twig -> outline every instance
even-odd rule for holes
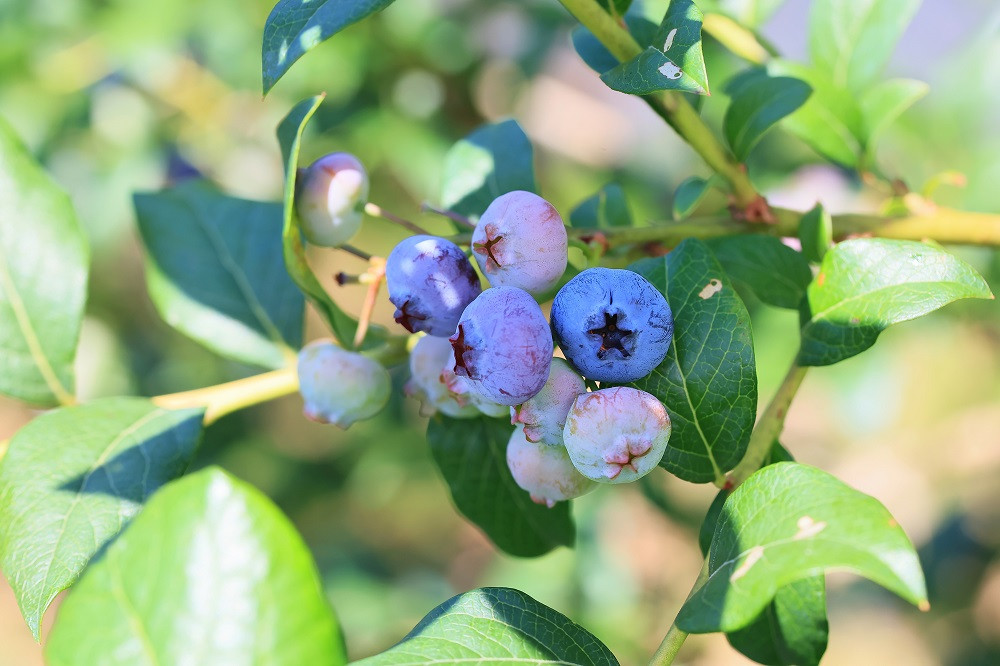
[[[416,234],[423,235],[429,235],[427,231],[418,225],[412,222],[387,211],[372,202],[367,202],[364,207],[365,214],[375,217],[379,217],[403,227]]]
[[[368,274],[371,278],[359,318],[358,326],[355,333],[353,344],[355,348],[359,347],[364,340],[377,299],[385,273],[385,261],[378,258],[372,259],[372,265],[369,269]]]
[[[338,248],[346,252],[366,261],[371,261],[372,255],[367,253],[348,244],[342,244]]]
[[[450,210],[437,208],[425,201],[421,206],[421,210],[425,212],[431,212],[448,218],[460,225],[470,229],[475,229],[475,224],[468,218],[456,212]]]

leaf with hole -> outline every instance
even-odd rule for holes
[[[307,52],[343,29],[391,5],[394,0],[280,0],[271,11],[264,25],[262,53],[263,91],[266,95],[292,65]]]
[[[755,472],[727,498],[712,540],[707,581],[685,603],[676,619],[678,627],[690,633],[735,632],[751,624],[774,598],[779,588],[830,570],[847,570],[868,578],[920,607],[927,607],[926,588],[917,555],[902,529],[878,500],[853,489],[822,470],[792,462],[779,462]]]
[[[16,433],[0,466],[0,536],[0,562],[31,631],[38,639],[43,613],[58,593],[73,584],[91,559],[107,545],[141,509],[147,498],[159,487],[184,473],[192,459],[201,436],[203,409],[166,410],[140,398],[107,398],[79,406],[63,408],[41,415]]]
[[[725,472],[733,468],[743,457],[756,414],[757,382],[749,314],[722,267],[705,244],[697,239],[687,239],[665,257],[638,261],[630,267],[648,280],[666,296],[674,315],[674,335],[666,358],[650,375],[631,384],[656,396],[665,406],[671,418],[673,428],[668,448],[660,464],[678,477],[696,483],[723,482]]]
[[[612,90],[635,95],[645,95],[664,90],[676,90],[703,95],[709,95],[709,87],[701,43],[702,13],[692,0],[672,0],[668,6],[662,22],[651,45],[631,60],[623,63],[602,74],[601,78]]]
[[[453,597],[433,610],[400,642],[385,652],[354,663],[354,666],[386,666],[410,664],[451,663],[504,664],[508,663],[553,664],[572,664],[582,666],[617,666],[618,661],[607,647],[581,626],[522,592],[507,588],[481,588]]]
[[[575,539],[575,528],[569,509],[569,502],[559,502],[552,509],[532,502],[528,493],[518,486],[511,475],[506,460],[506,447],[513,428],[508,419],[479,418],[475,419],[454,419],[439,414],[428,422],[427,438],[435,461],[449,487],[454,502],[459,511],[483,530],[498,547],[511,555],[530,557],[542,555],[559,546],[572,546]]]
[[[163,318],[174,327],[218,353],[243,362],[273,368],[282,367],[301,344],[305,299],[286,272],[282,254],[282,204],[259,202],[226,196],[207,183],[191,181],[157,193],[136,194],[134,198],[139,228],[147,253],[147,284],[151,298]]]
[[[43,407],[71,402],[74,394],[74,363],[87,293],[88,253],[86,241],[69,198],[44,171],[6,122],[0,119],[0,350],[0,393]]]
[[[913,241],[864,238],[842,242],[826,253],[817,276],[808,289],[808,309],[803,313],[802,338],[799,362],[805,366],[829,365],[853,356],[871,347],[881,332],[890,325],[919,317],[956,300],[967,298],[993,298],[992,293],[983,278],[969,265],[937,246]]]
[[[443,177],[442,204],[445,208],[469,217],[478,218],[496,197],[515,190],[536,191],[533,163],[533,150],[530,141],[516,121],[507,120],[498,123],[483,125],[455,144],[448,152],[445,158]]]
[[[812,272],[804,256],[783,243],[776,237],[754,234],[747,234],[710,239],[707,243],[731,279],[749,289],[763,302],[776,307],[798,309],[812,279]]]
[[[101,663],[110,666],[154,666],[158,664],[250,664],[338,666],[346,663],[345,649],[338,624],[329,606],[309,550],[289,520],[263,493],[216,468],[209,468],[170,484],[155,495],[129,528],[88,570],[66,599],[45,650],[46,662],[52,666]]]

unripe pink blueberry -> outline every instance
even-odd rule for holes
[[[489,400],[481,395],[474,389],[470,380],[466,377],[458,376],[455,372],[455,363],[453,350],[450,350],[448,364],[442,372],[441,379],[451,396],[460,404],[473,406],[482,414],[492,417],[502,417],[508,415],[510,407]]]
[[[304,236],[312,244],[328,247],[337,247],[348,241],[360,228],[363,209],[368,197],[369,181],[365,168],[355,156],[348,153],[332,153],[318,159],[300,173],[295,198],[296,209]]]
[[[566,360],[559,358],[552,358],[548,379],[540,392],[524,403],[510,409],[512,424],[522,424],[525,438],[530,442],[556,446],[563,446],[563,431],[568,413],[578,396],[586,392],[586,385],[582,377],[574,371]]]
[[[579,473],[570,460],[564,447],[540,445],[526,440],[522,427],[516,427],[510,438],[506,452],[507,463],[513,477],[518,486],[529,493],[532,501],[552,507],[556,502],[576,498],[596,489],[597,484]]]
[[[304,415],[311,420],[323,423],[332,423],[345,429],[355,422],[373,417],[385,407],[390,395],[391,382],[388,372],[381,364],[360,354],[344,350],[329,340],[316,340],[305,346],[298,354],[298,376],[301,394],[304,400]]]
[[[551,204],[539,196],[527,191],[513,191],[497,197],[484,212],[473,233],[472,246],[477,263],[492,285],[517,287],[533,293],[541,293],[554,287],[565,271],[567,264],[567,233],[561,216]]]
[[[455,354],[455,373],[460,377],[468,378],[474,391],[491,401],[510,406],[521,404],[539,393],[548,377],[553,347],[550,329],[541,308],[527,291],[512,287],[493,287],[484,291],[464,311],[455,334],[450,338]]]
[[[634,481],[649,473],[658,465],[666,450],[671,430],[671,422],[665,408],[656,397],[644,391],[629,387],[613,387],[581,395],[576,400],[568,415],[564,431],[564,442],[571,460],[580,473],[593,480],[606,483],[622,483]]]
[[[448,416],[455,418],[472,418],[480,413],[470,400],[462,399],[451,391],[442,373],[447,373],[454,365],[453,351],[450,343],[447,339],[433,336],[424,336],[419,339],[410,354],[409,361],[411,376],[405,387],[406,394],[421,401],[421,415],[430,416],[439,411]]]

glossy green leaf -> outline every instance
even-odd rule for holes
[[[532,502],[528,493],[516,485],[506,464],[506,447],[513,428],[508,420],[483,417],[476,419],[454,419],[437,414],[428,424],[427,437],[433,457],[450,489],[454,501],[459,511],[483,530],[498,547],[509,554],[526,557],[542,555],[559,546],[572,546],[575,539],[575,528],[567,502],[559,502],[552,509]]]
[[[572,32],[572,40],[574,48],[583,61],[593,70],[600,75],[619,65],[617,58],[609,52],[591,32],[585,26],[577,26]],[[635,3],[624,19],[629,31],[640,45],[647,45],[652,43],[658,31],[658,24],[635,10],[641,5]]]
[[[140,398],[109,398],[78,406],[62,408],[42,415],[21,429],[12,439],[0,471],[0,562],[31,630],[37,639],[42,616],[56,594],[73,584],[91,559],[139,512],[147,498],[162,485],[186,472],[200,439],[203,409],[166,410]]]
[[[151,298],[163,318],[174,327],[218,353],[243,362],[273,368],[281,367],[301,344],[305,300],[285,269],[282,252],[282,205],[275,203],[258,202],[226,196],[205,182],[189,182],[157,193],[139,194],[134,198],[139,228],[147,251],[147,282]]]
[[[293,280],[326,321],[339,343],[346,348],[353,348],[353,340],[357,326],[357,321],[341,309],[332,299],[319,282],[308,263],[294,204],[296,175],[302,136],[306,125],[323,100],[323,94],[300,102],[295,106],[281,122],[277,129],[285,170],[285,185],[282,236],[283,253],[286,269]],[[362,346],[368,346],[386,337],[385,329],[378,326],[370,326]]]
[[[817,203],[813,208],[802,216],[799,223],[798,234],[801,243],[803,256],[810,262],[815,263],[821,262],[826,253],[832,245],[833,241],[832,219],[821,203]]]
[[[691,216],[707,198],[710,192],[717,187],[719,180],[714,176],[707,179],[693,176],[683,181],[674,192],[673,205],[673,216],[677,221]]]
[[[778,589],[772,601],[758,617],[745,627],[727,634],[728,642],[742,654],[760,663],[776,666],[818,666],[827,646],[829,629],[826,611],[826,588],[824,575],[820,575],[797,580]]]
[[[622,188],[617,183],[611,183],[602,188],[598,193],[580,203],[570,214],[570,226],[575,228],[602,229],[633,226],[633,220]]]
[[[811,94],[811,89],[804,81],[790,77],[771,77],[764,74],[760,76],[752,75],[736,80],[735,84],[726,88],[732,99],[723,119],[723,134],[738,160],[744,161],[752,149],[771,127],[803,105]]]
[[[74,390],[73,366],[86,298],[88,267],[88,248],[69,198],[43,170],[5,121],[0,118],[0,350],[0,393],[43,407],[71,401]]]
[[[801,107],[784,120],[783,127],[798,137],[822,156],[837,163],[850,167],[857,166],[861,151],[861,140],[863,125],[861,112],[856,96],[834,83],[828,73],[819,69],[787,61],[775,60],[768,64],[768,72],[773,76],[790,76],[805,81],[813,91],[810,97]]]
[[[920,4],[920,0],[815,0],[811,7],[809,41],[810,52],[813,64],[827,72],[836,85],[858,92],[865,88],[877,79],[894,51],[897,42]]]
[[[443,172],[442,204],[445,208],[469,217],[478,218],[496,197],[514,190],[536,191],[533,163],[533,150],[530,141],[516,121],[508,120],[497,123],[483,125],[455,144],[446,155]]]
[[[917,555],[902,529],[878,500],[853,489],[822,470],[792,462],[780,462],[760,469],[727,498],[712,541],[707,582],[683,605],[676,622],[679,628],[692,633],[733,632],[748,626],[768,606],[779,589],[794,582],[832,570],[848,570],[868,578],[923,608],[928,604],[925,585]]]
[[[628,94],[645,95],[664,90],[676,90],[703,95],[709,95],[709,87],[701,43],[702,13],[692,0],[671,0],[652,44],[636,57],[602,74],[601,78],[611,89]]]
[[[665,404],[673,424],[669,446],[660,464],[678,477],[696,483],[722,481],[725,472],[733,468],[743,456],[756,415],[757,383],[749,314],[722,267],[705,244],[697,239],[687,239],[665,257],[638,261],[629,268],[644,276],[665,294],[674,316],[674,336],[666,359],[650,375],[631,385],[653,394]]]
[[[863,142],[870,153],[881,133],[902,115],[905,111],[928,93],[930,87],[925,82],[911,79],[891,79],[874,84],[859,98],[863,122]]]
[[[316,567],[303,540],[280,510],[258,490],[213,467],[172,483],[155,495],[125,533],[91,566],[65,600],[45,651],[49,666],[96,664],[129,666],[249,664],[335,666],[347,663],[339,627],[327,602]]]
[[[266,20],[263,32],[262,61],[263,91],[265,95],[297,60],[310,50],[343,29],[389,6],[395,0],[279,0]]]
[[[357,666],[375,666],[472,663],[497,665],[518,663],[544,665],[616,666],[618,662],[610,650],[584,628],[520,591],[507,588],[481,588],[454,597],[434,609],[400,642],[385,652],[353,663]]]
[[[880,332],[892,324],[910,320],[933,311],[955,300],[966,298],[993,298],[989,287],[972,267],[937,246],[911,241],[866,238],[841,242],[826,254],[816,279],[808,288],[808,311],[804,315],[799,363],[806,365],[829,365],[858,354],[874,344]]]
[[[745,286],[762,301],[773,306],[798,310],[813,274],[804,256],[783,243],[777,237],[755,234],[715,238],[707,243],[731,279]]]

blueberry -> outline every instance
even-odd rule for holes
[[[488,400],[510,406],[521,404],[537,394],[543,387],[548,377],[553,347],[551,333],[540,307],[526,291],[512,287],[493,287],[482,292],[464,311],[455,334],[450,338],[455,354],[455,374],[470,380],[473,390]]]
[[[518,427],[514,431],[509,440],[506,451],[507,464],[513,478],[518,486],[529,493],[532,501],[552,507],[556,502],[576,498],[596,489],[597,484],[580,474],[573,465],[564,447],[539,445],[528,441],[522,428]]]
[[[593,380],[621,383],[634,381],[646,376],[663,361],[669,349],[673,331],[672,314],[664,296],[648,281],[637,273],[624,269],[590,268],[580,273],[563,286],[555,296],[551,312],[552,326],[559,345],[568,360],[586,377]]]
[[[295,199],[296,209],[304,236],[312,244],[329,247],[337,247],[348,241],[360,228],[363,209],[368,197],[369,181],[365,168],[356,157],[348,153],[333,153],[321,157],[299,174]]]
[[[567,233],[562,219],[556,209],[544,199],[528,191],[513,191],[497,197],[482,215],[473,233],[472,245],[476,261],[493,286],[513,286],[536,294],[552,289],[564,273],[567,265]]]
[[[308,344],[299,352],[297,368],[301,394],[304,400],[304,414],[308,419],[322,423],[331,423],[346,429],[356,421],[373,417],[385,407],[390,394],[390,377],[384,367],[375,361],[357,353],[344,350],[329,340],[318,340]]]
[[[524,437],[530,442],[562,447],[563,441],[563,430],[568,412],[578,396],[587,390],[584,380],[571,367],[566,361],[560,358],[553,358],[548,379],[540,392],[524,403],[510,409],[512,424],[523,424]]]
[[[395,320],[411,332],[422,331],[434,336],[447,337],[453,334],[463,311],[482,291],[479,279],[471,263],[459,246],[445,239],[426,235],[417,235],[403,240],[390,252],[386,264],[386,282],[391,302],[396,306]]]
[[[447,339],[425,335],[419,339],[410,354],[409,361],[411,376],[405,387],[406,394],[421,401],[421,415],[430,416],[439,411],[450,417],[459,418],[471,418],[479,415],[479,410],[468,400],[459,401],[446,384],[442,374],[446,369],[454,366],[453,348]]]
[[[671,431],[671,421],[662,403],[649,393],[629,387],[613,387],[579,395],[568,415],[564,431],[564,441],[569,457],[579,472],[592,480],[607,483],[622,483],[637,480],[656,467],[664,455]]]

